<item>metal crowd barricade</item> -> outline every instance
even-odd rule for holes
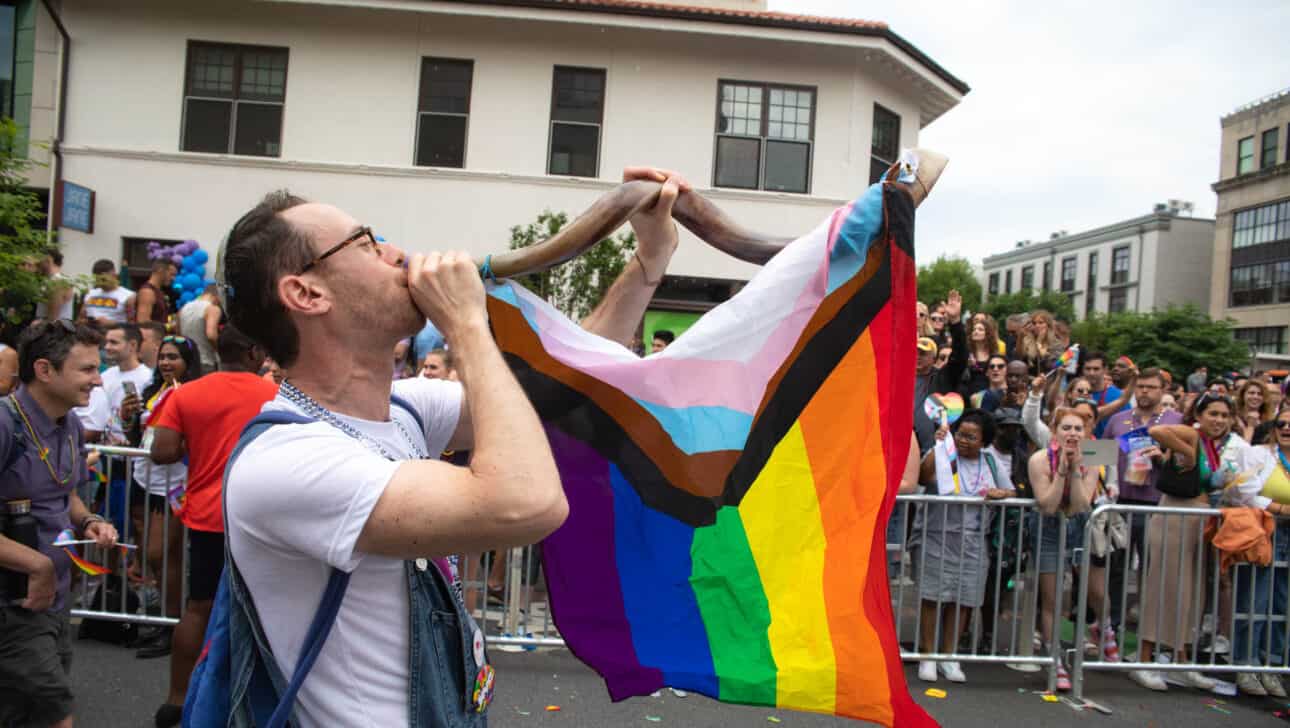
[[[1159,632],[1173,632],[1173,641],[1182,641],[1183,645],[1162,645],[1157,633],[1155,651],[1173,651],[1168,661],[1142,661],[1141,640],[1133,657],[1115,663],[1104,659],[1100,649],[1096,660],[1085,659],[1083,650],[1077,650],[1073,674],[1073,697],[1080,702],[1084,695],[1084,672],[1088,670],[1148,670],[1166,673],[1193,671],[1231,677],[1233,673],[1290,673],[1290,641],[1287,637],[1286,581],[1290,579],[1290,565],[1283,552],[1290,550],[1290,520],[1280,519],[1272,538],[1273,563],[1265,568],[1246,563],[1233,564],[1226,573],[1221,568],[1221,552],[1205,540],[1206,521],[1222,514],[1219,509],[1106,504],[1096,508],[1086,527],[1085,544],[1090,544],[1100,514],[1119,513],[1126,519],[1130,538],[1121,558],[1130,563],[1136,551],[1140,567],[1135,572],[1127,564],[1120,575],[1118,612],[1124,633],[1132,615],[1130,592],[1137,594],[1139,606],[1145,591],[1155,589],[1153,624]],[[1087,548],[1081,556],[1081,577],[1078,589],[1076,635],[1082,635],[1086,627],[1089,597],[1091,552]],[[1194,568],[1195,583],[1190,593],[1166,593],[1166,576],[1188,565]],[[1169,534],[1178,533],[1185,541],[1194,533],[1197,546],[1194,553],[1172,553]],[[1161,568],[1153,569],[1149,533],[1159,533]],[[1105,600],[1112,601],[1113,569],[1103,570]],[[1118,607],[1113,602],[1095,610],[1099,615]],[[1278,579],[1283,594],[1279,611],[1276,593]],[[1264,597],[1258,597],[1258,582],[1264,582]],[[1138,629],[1147,614],[1137,614]]]
[[[504,551],[461,555],[458,562],[466,604],[491,644],[505,650],[529,650],[541,647],[563,647],[564,643],[553,622],[541,573],[540,547],[528,546]]]
[[[135,481],[135,457],[142,458],[144,482],[150,481],[152,463],[148,459],[149,451],[145,449],[89,444],[87,450],[100,453],[101,459],[98,469],[106,478],[101,488],[92,486],[82,490],[81,495],[87,507],[119,525],[119,542],[137,545],[137,549],[104,551],[92,545],[81,546],[88,561],[106,566],[111,572],[96,577],[74,568],[71,592],[73,596],[71,617],[133,623],[142,625],[173,626],[178,624],[179,616],[169,617],[169,613],[180,614],[187,599],[187,534],[177,519],[163,517],[169,510],[168,504],[163,514],[155,514],[148,506],[144,487]],[[181,539],[178,606],[171,594],[175,586],[170,579],[172,563],[171,545],[174,539]],[[149,562],[150,547],[156,547],[152,534],[153,520],[162,518],[160,575]],[[119,598],[108,599],[109,585],[116,581]],[[140,598],[137,608],[131,610],[129,596],[132,591]],[[130,570],[138,570],[138,584],[131,584]],[[132,506],[143,505],[136,524]],[[123,488],[120,499],[113,498],[113,488]],[[168,493],[176,486],[168,476],[166,484]],[[158,598],[155,602],[150,598],[155,589]],[[95,510],[96,499],[102,506],[102,510]]]
[[[1034,655],[1034,625],[1041,610],[1038,575],[1045,525],[1032,499],[987,500],[979,497],[928,495],[902,495],[897,497],[888,534],[897,539],[887,544],[888,555],[897,554],[902,562],[905,554],[917,549],[910,559],[915,568],[912,582],[906,579],[902,563],[892,575],[893,607],[902,660],[994,664],[1006,664],[1021,670],[1048,670],[1049,691],[1055,690],[1061,649],[1052,649],[1049,655]],[[971,609],[966,637],[958,639],[950,652],[942,650],[941,616],[947,608],[954,610],[954,634],[963,632],[962,609],[956,608],[938,592],[935,599],[921,599],[921,585],[934,575],[938,584],[947,570],[928,558],[928,535],[939,533],[942,546],[957,539],[962,550],[970,537],[982,545],[988,571],[984,603]],[[920,611],[933,604],[935,620],[931,651],[922,649],[923,628]],[[982,512],[972,533],[952,530],[949,517],[956,511],[961,525],[972,511]],[[1066,561],[1065,517],[1058,515],[1058,564]],[[960,595],[963,589],[964,564],[960,557],[954,582]],[[1058,573],[1055,605],[1063,604],[1063,581]],[[1013,560],[1011,568],[1005,568],[1005,554]],[[1060,634],[1048,637],[1052,643]]]

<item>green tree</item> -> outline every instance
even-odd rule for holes
[[[1248,347],[1234,338],[1231,320],[1214,320],[1191,304],[1147,313],[1098,314],[1072,326],[1072,340],[1080,343],[1083,349],[1103,351],[1113,356],[1127,355],[1141,368],[1152,366],[1163,367],[1176,376],[1184,376],[1203,364],[1213,371],[1229,371],[1248,366],[1250,355]]]
[[[946,301],[950,290],[959,290],[966,308],[976,310],[981,306],[983,291],[969,261],[960,257],[948,257],[943,255],[932,263],[919,268],[917,279],[918,299],[930,307],[936,303]]]
[[[46,280],[34,266],[52,242],[44,227],[44,211],[37,196],[25,188],[27,182],[25,173],[37,164],[26,158],[18,128],[11,118],[2,118],[0,122],[0,290],[3,294],[2,301],[4,323],[15,324],[28,319],[34,314],[35,305],[46,293]]]
[[[1015,293],[992,296],[985,304],[984,310],[998,321],[1002,330],[1003,321],[1010,315],[1031,312],[1041,309],[1051,312],[1056,318],[1070,322],[1075,321],[1075,311],[1069,296],[1061,292],[1045,290],[1037,292],[1027,289]]]
[[[516,278],[520,283],[576,321],[588,315],[623,269],[635,250],[635,235],[628,231],[603,240],[574,259],[545,271]],[[510,249],[514,250],[538,243],[554,235],[568,223],[568,217],[564,212],[555,213],[545,210],[531,224],[511,227]]]

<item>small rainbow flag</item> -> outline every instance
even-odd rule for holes
[[[614,701],[651,693],[667,685],[724,701],[833,714],[894,726],[936,725],[908,694],[895,631],[886,570],[885,528],[895,497],[911,431],[916,326],[912,199],[878,183],[775,256],[736,297],[707,313],[663,352],[641,360],[623,347],[586,332],[539,298],[510,281],[489,284],[488,312],[497,342],[545,424],[571,508],[568,520],[542,546],[554,621],[574,654],[601,674]]]
[[[1079,352],[1079,344],[1073,344],[1067,348],[1057,360],[1053,368],[1056,369],[1061,369],[1065,368],[1069,373],[1074,374],[1077,367]]]
[[[63,549],[74,564],[87,574],[93,576],[97,576],[107,574],[111,574],[112,570],[106,567],[95,564],[78,557],[69,547],[63,547]]]

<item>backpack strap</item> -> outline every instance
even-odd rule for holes
[[[333,567],[316,612],[302,643],[301,653],[290,680],[279,696],[275,709],[264,724],[268,728],[280,728],[286,725],[294,710],[296,696],[313,666],[334,624],[349,583],[351,574]],[[284,424],[307,424],[317,421],[310,417],[286,411],[272,411],[261,413],[251,420],[243,430],[227,462],[225,473],[225,480],[237,458],[248,445],[273,426]],[[231,547],[226,538],[226,559],[236,579],[242,580],[232,556]],[[261,630],[257,613],[252,620],[254,630]],[[245,604],[246,608],[254,610],[254,604]]]
[[[413,418],[424,437],[425,426],[416,408],[404,398],[399,395],[391,393],[391,404],[399,407],[405,411]]]
[[[994,482],[992,487],[998,487],[998,476],[996,462],[991,453],[983,451],[982,454],[985,459],[993,478]]]

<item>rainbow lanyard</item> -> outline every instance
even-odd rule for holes
[[[1290,459],[1288,459],[1282,450],[1278,447],[1276,451],[1281,468],[1284,470],[1288,477],[1290,477]]]

